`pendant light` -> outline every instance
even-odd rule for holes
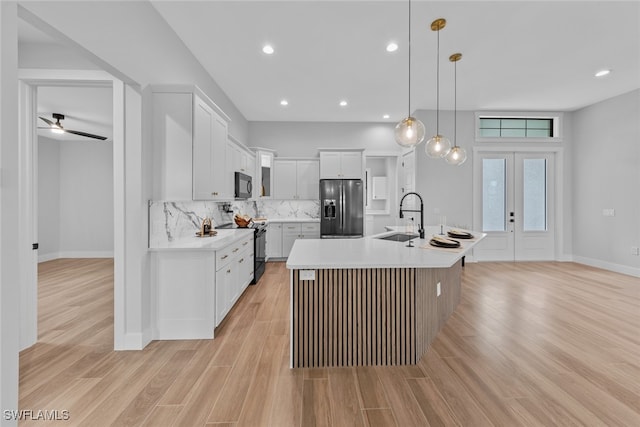
[[[395,130],[394,132],[396,141],[400,146],[409,148],[417,145],[424,140],[425,132],[424,124],[419,120],[411,116],[411,1],[409,1],[409,10],[408,8],[409,22],[408,53],[409,55],[408,80],[408,115],[395,126]]]
[[[464,163],[467,158],[466,151],[461,147],[457,146],[456,138],[457,124],[457,63],[462,57],[462,53],[454,53],[449,58],[450,61],[454,63],[454,127],[453,140],[454,146],[447,154],[445,157],[446,162],[451,165],[458,166]]]
[[[440,58],[439,49],[439,41],[440,37],[438,32],[446,26],[446,19],[440,18],[432,22],[431,27],[432,31],[437,31],[437,86],[436,91],[437,95],[436,124],[436,134],[432,138],[428,140],[425,146],[425,151],[428,156],[435,158],[440,158],[445,156],[449,151],[451,147],[451,143],[448,138],[440,135],[439,130],[439,56]]]

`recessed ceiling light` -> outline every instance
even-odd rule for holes
[[[384,114],[383,117],[383,119],[388,119],[390,118],[389,114]]]
[[[285,99],[284,99],[280,101],[280,105],[285,106],[287,106],[289,104],[287,100]]]
[[[394,52],[398,49],[398,45],[396,43],[392,42],[391,42],[387,45],[386,50],[388,52]]]
[[[341,100],[339,104],[339,105],[343,107],[347,106],[347,101],[345,100]]]
[[[268,44],[262,48],[263,53],[270,55],[274,53],[274,47]]]
[[[601,70],[596,73],[595,74],[596,77],[602,77],[607,75],[610,74],[611,70],[609,69],[605,69]]]

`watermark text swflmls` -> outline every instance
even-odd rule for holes
[[[24,409],[20,410],[4,410],[3,413],[4,420],[9,421],[13,420],[22,421],[26,420],[37,421],[66,421],[70,419],[70,412],[67,410],[41,410]]]

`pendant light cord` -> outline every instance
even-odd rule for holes
[[[408,37],[408,55],[409,59],[408,68],[408,113],[407,117],[411,117],[411,0],[409,0],[408,17],[408,28],[409,32]]]
[[[440,36],[439,35],[440,31],[438,28],[437,35],[437,91],[436,89],[437,95],[437,101],[436,122],[436,135],[439,135],[439,56],[439,40]]]
[[[453,132],[454,147],[458,146],[457,145],[456,141],[457,121],[457,61],[458,60],[454,61],[454,134]]]

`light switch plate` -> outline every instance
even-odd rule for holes
[[[437,295],[438,296],[442,295],[441,294],[441,282],[438,282],[436,287]]]
[[[307,280],[314,281],[315,279],[315,270],[300,270],[300,275],[299,273],[300,280]]]

